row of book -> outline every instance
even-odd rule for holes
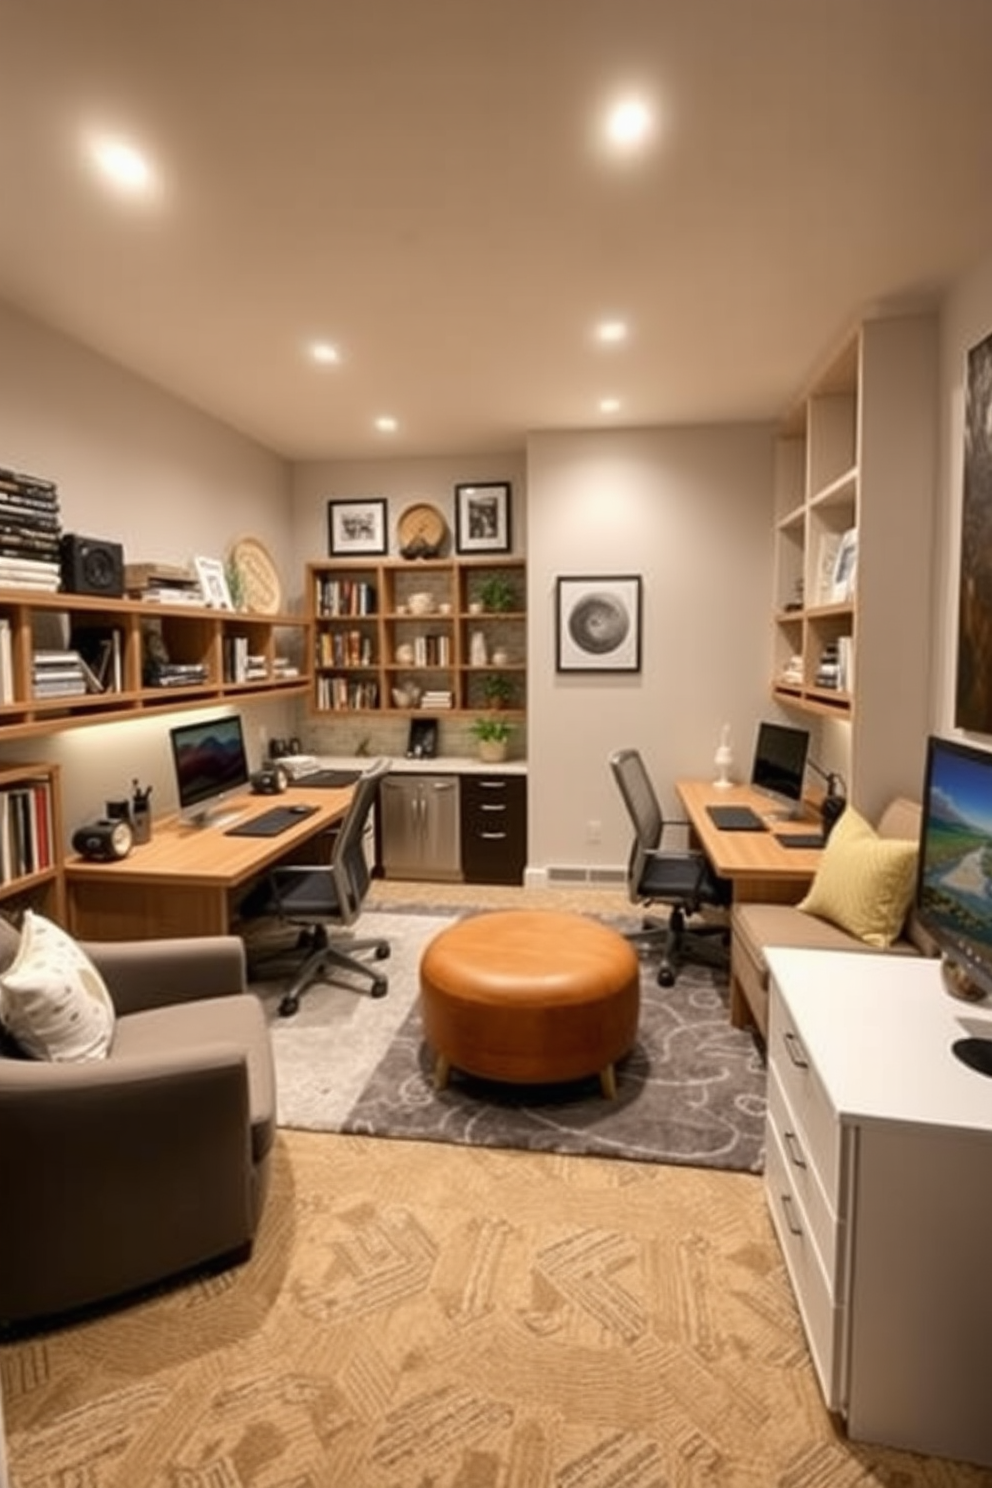
[[[265,654],[250,653],[249,648],[249,638],[245,635],[229,635],[224,638],[223,655],[224,681],[228,683],[239,683],[266,680],[268,676],[268,663]]]
[[[316,579],[316,607],[318,615],[331,617],[342,616],[373,616],[376,612],[376,589],[370,582],[343,578],[328,578]]]
[[[52,866],[56,849],[53,838],[51,790],[47,778],[34,781],[27,781],[0,790],[0,883],[6,884],[33,873],[43,871]]]
[[[325,677],[318,678],[317,689],[318,707],[325,710],[348,711],[375,709],[379,706],[379,690],[376,681],[356,681],[341,677]]]
[[[47,479],[0,467],[0,587],[58,592],[61,582],[61,524],[57,486]]]
[[[317,638],[317,665],[322,667],[335,666],[365,667],[374,665],[373,636],[356,629],[346,631],[320,632]]]

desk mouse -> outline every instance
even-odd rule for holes
[[[300,804],[295,804],[288,807],[288,810],[293,814],[308,814],[312,808],[306,805]]]

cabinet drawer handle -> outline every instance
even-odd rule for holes
[[[504,832],[481,832],[479,835],[482,840],[491,841],[499,841],[506,840],[508,834]]]
[[[785,1222],[788,1229],[794,1236],[802,1236],[803,1232],[802,1226],[797,1222],[794,1216],[794,1205],[790,1194],[785,1193],[780,1196],[780,1202],[785,1218]]]
[[[486,790],[505,791],[506,787],[506,782],[501,780],[480,780],[478,783],[481,789]]]
[[[485,802],[480,805],[483,813],[492,813],[505,814],[506,808],[504,803],[487,803]]]
[[[809,1063],[802,1045],[796,1035],[790,1031],[786,1031],[782,1037],[791,1060],[796,1067],[804,1069],[809,1068]]]
[[[787,1130],[783,1132],[783,1141],[791,1161],[798,1168],[805,1169],[807,1165],[802,1147],[794,1132]]]

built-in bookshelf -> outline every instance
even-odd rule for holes
[[[312,708],[317,715],[348,713],[475,713],[495,706],[522,717],[526,695],[526,567],[523,559],[496,554],[492,558],[318,562],[307,566],[307,579],[314,650]]]
[[[56,921],[62,922],[64,912],[61,841],[62,836],[58,765],[23,764],[0,766],[0,911],[10,915],[29,905]]]
[[[310,691],[312,678],[308,617],[288,614],[262,615],[178,605],[62,593],[42,594],[0,587],[0,735],[2,739],[37,736],[80,725],[114,721],[126,716],[264,696],[301,694]]]

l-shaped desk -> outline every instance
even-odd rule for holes
[[[734,902],[757,901],[792,904],[802,898],[815,874],[823,852],[818,848],[789,848],[782,845],[777,836],[808,833],[819,828],[818,817],[788,822],[775,820],[775,808],[769,797],[746,785],[718,787],[711,782],[679,780],[675,787],[696,844],[702,850],[715,873],[731,881]],[[717,828],[706,810],[711,805],[747,805],[767,823],[768,830],[731,831]]]
[[[95,862],[72,856],[64,866],[69,930],[80,939],[112,941],[228,933],[238,900],[265,870],[342,819],[351,800],[352,788],[309,788],[299,783],[286,795],[269,796],[246,794],[224,801],[224,812],[238,812],[240,824],[281,804],[306,805],[317,809],[278,835],[262,837],[227,835],[223,825],[190,826],[176,816],[155,822],[151,841],[134,847],[126,858],[112,862]]]

